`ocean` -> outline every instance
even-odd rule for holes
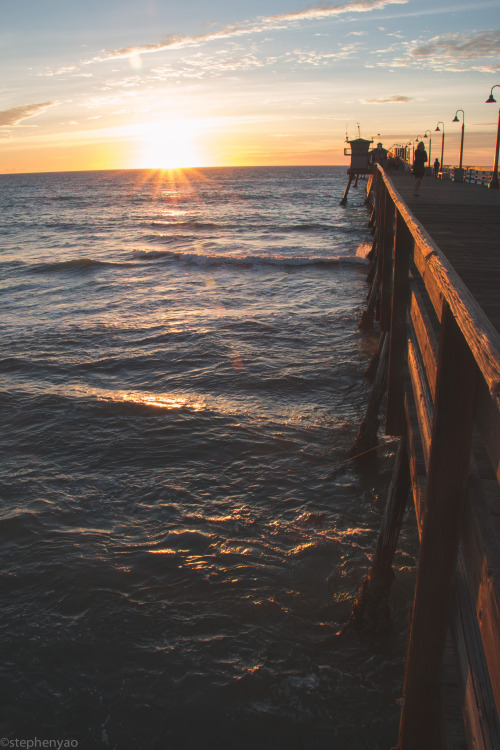
[[[367,252],[371,244],[363,188],[351,189],[346,207],[338,206],[347,180],[344,167],[216,168],[179,172],[133,171],[0,175],[0,339],[2,620],[1,624],[3,701],[0,733],[9,740],[59,740],[80,749],[258,750],[385,750],[396,742],[407,617],[415,570],[416,542],[413,519],[405,520],[392,597],[394,628],[382,639],[342,633],[376,542],[397,444],[383,437],[375,461],[348,461],[347,455],[365,411],[370,385],[363,374],[377,341],[357,328],[366,297]]]

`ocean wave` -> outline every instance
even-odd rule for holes
[[[180,221],[163,221],[158,220],[146,223],[143,226],[148,226],[164,228],[170,227],[175,229],[182,228],[186,228],[202,230],[238,229],[239,225],[227,223],[207,222],[203,222],[194,220]]]
[[[198,242],[200,238],[195,235],[189,234],[159,234],[145,235],[141,238],[148,242],[158,243],[159,242],[163,245],[186,245],[191,243]],[[208,234],[204,236],[204,242],[208,238]]]
[[[366,265],[367,262],[365,258],[354,256],[334,256],[330,257],[320,256],[251,255],[209,255],[191,252],[180,252],[165,250],[141,250],[135,249],[134,257],[149,261],[157,261],[176,262],[199,267],[230,266],[239,267],[270,266],[288,268],[294,268],[318,266],[326,267],[344,265]]]
[[[276,234],[311,233],[311,234],[336,233],[350,234],[359,233],[359,228],[349,223],[334,224],[315,222],[309,222],[285,224],[274,224],[270,228],[267,221],[253,222],[245,218],[245,227],[243,231],[251,232],[264,230]],[[142,225],[156,228],[178,230],[186,229],[206,231],[240,231],[243,223],[225,222],[202,222],[194,220],[178,221],[168,221],[156,220],[150,222],[146,222]],[[179,239],[179,235],[173,235],[171,239]],[[160,235],[165,238],[170,235]],[[156,238],[157,234],[152,236]]]
[[[28,270],[34,273],[48,273],[66,271],[80,272],[91,271],[106,267],[125,267],[135,265],[130,262],[119,262],[103,261],[91,258],[79,258],[70,260],[54,262],[45,262],[31,265]]]

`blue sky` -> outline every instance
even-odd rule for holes
[[[0,84],[0,172],[171,165],[276,164],[342,164],[345,135],[356,136],[359,122],[361,135],[391,146],[431,131],[434,156],[440,151],[440,135],[434,132],[438,120],[445,123],[445,163],[457,163],[460,126],[451,122],[457,109],[464,109],[465,130],[464,164],[492,164],[499,106],[484,104],[492,86],[500,83],[500,2],[483,0],[477,3],[419,0],[354,0],[338,3],[303,4],[298,0],[213,0],[209,3],[198,0],[119,0],[18,0],[2,7],[0,54],[3,75]]]

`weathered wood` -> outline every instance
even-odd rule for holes
[[[414,259],[415,265],[424,283],[428,294],[438,318],[440,321],[442,314],[442,309],[445,298],[442,290],[436,280],[429,265],[429,259],[435,250],[429,248],[425,243],[415,241],[414,252]]]
[[[410,477],[406,438],[402,437],[399,445],[384,513],[370,572],[361,585],[351,616],[351,623],[358,629],[371,632],[386,632],[391,623],[390,610],[388,600],[390,588],[394,577],[392,565],[399,537],[410,486]]]
[[[408,368],[413,391],[414,399],[418,421],[421,441],[426,467],[428,468],[430,460],[431,446],[432,420],[433,408],[419,352],[411,331],[407,342],[408,349]]]
[[[437,384],[422,537],[417,572],[416,590],[411,624],[404,683],[404,704],[401,716],[399,743],[400,750],[444,750],[440,704],[439,675],[449,618],[460,535],[471,443],[475,400],[477,367],[450,308],[446,305],[442,314]],[[461,403],[460,411],[455,407]]]
[[[400,214],[397,212],[394,239],[393,287],[390,339],[386,416],[385,432],[390,435],[403,435],[406,428],[406,422],[404,410],[404,374],[407,346],[406,322],[409,298],[409,277],[410,257],[413,247],[412,239]]]
[[[373,174],[370,174],[367,181],[365,204],[366,205],[368,205],[372,199],[374,182],[374,178]]]
[[[383,220],[380,250],[381,265],[380,274],[381,289],[380,328],[383,331],[390,331],[391,322],[393,270],[393,256],[395,211],[394,204],[389,194],[385,192],[385,200],[383,210]]]
[[[497,709],[500,714],[500,544],[494,530],[491,515],[488,509],[478,472],[474,469],[469,476],[467,487],[467,503],[465,511],[463,544],[473,599],[483,643]]]
[[[360,322],[358,326],[360,330],[368,331],[373,329],[375,311],[379,289],[378,264],[375,269],[375,273],[370,290],[366,309],[363,311]]]
[[[446,736],[446,750],[466,750],[467,746],[463,717],[463,691],[459,682],[455,654],[449,633],[446,640],[441,676],[443,719]]]
[[[351,184],[353,180],[353,175],[349,173],[349,179],[342,198],[340,202],[340,205],[344,205],[346,204],[349,191]]]
[[[366,414],[361,424],[356,438],[349,454],[354,457],[364,454],[376,446],[379,426],[379,415],[381,402],[385,394],[387,378],[387,367],[389,336],[385,331],[380,336],[384,338],[381,347],[381,353],[378,365],[376,378],[369,399]]]
[[[453,604],[453,615],[451,619],[454,647],[458,656],[457,663],[462,682],[465,727],[469,746],[477,750],[497,750],[500,746],[500,726],[484,651],[474,605],[472,600],[463,552],[459,557]]]
[[[421,537],[423,522],[424,501],[426,485],[425,463],[421,443],[415,407],[413,401],[411,388],[408,384],[405,389],[405,411],[407,423],[407,434],[409,459],[411,480],[417,524],[419,535]]]
[[[412,285],[410,308],[410,316],[424,367],[428,384],[432,399],[436,398],[435,397],[437,370],[437,363],[438,343],[419,293],[416,289],[414,285]]]
[[[500,414],[485,386],[481,385],[478,392],[477,418],[479,427],[495,474],[500,483]]]
[[[384,341],[383,337],[379,336],[377,348],[370,361],[368,366],[365,371],[365,376],[370,382],[374,382],[377,373],[379,361],[380,361],[381,352]]]

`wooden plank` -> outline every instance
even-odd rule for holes
[[[415,241],[414,252],[414,260],[415,266],[425,285],[428,294],[438,318],[440,321],[442,314],[442,309],[444,302],[444,295],[431,270],[428,263],[428,258],[434,251],[428,248],[425,243]]]
[[[373,188],[374,184],[374,178],[373,174],[370,174],[367,181],[366,192],[365,205],[369,204],[372,197]]]
[[[448,635],[446,641],[441,678],[443,713],[443,719],[446,737],[446,750],[466,750],[467,746],[467,742],[465,734],[462,710],[462,698],[463,692],[459,680],[456,667],[456,661],[450,635]]]
[[[421,355],[432,399],[434,400],[436,389],[437,367],[438,342],[432,327],[421,298],[415,284],[411,284],[410,315]]]
[[[490,677],[498,714],[500,711],[500,544],[493,525],[481,482],[476,470],[470,474],[467,486],[467,504],[465,509],[463,533],[463,545],[470,583]]]
[[[408,368],[413,391],[414,399],[420,431],[420,436],[425,462],[426,468],[428,468],[430,459],[431,447],[432,419],[432,404],[423,368],[414,336],[411,332],[407,342],[408,352]]]
[[[384,191],[384,196],[383,225],[381,243],[381,259],[382,263],[381,286],[381,294],[380,327],[381,331],[389,331],[391,324],[393,261],[394,229],[395,219],[395,211],[394,204],[391,197],[387,191]]]
[[[500,750],[500,725],[497,712],[474,605],[471,595],[463,554],[459,554],[451,623],[451,629],[464,696],[464,718],[469,747],[479,750]]]
[[[405,410],[407,426],[408,453],[409,457],[410,472],[416,517],[419,536],[421,536],[423,524],[423,515],[426,481],[424,459],[421,444],[417,418],[413,398],[413,393],[409,383],[405,388]]]
[[[477,418],[479,428],[495,474],[499,483],[500,481],[500,415],[487,390],[486,386],[481,384],[478,391]]]
[[[439,681],[440,671],[449,619],[456,567],[469,462],[475,401],[477,367],[450,308],[447,304],[443,310],[438,363],[438,376],[434,414],[422,537],[417,572],[416,588],[406,663],[403,694],[404,701],[399,732],[399,750],[442,750],[444,743],[442,732]],[[455,407],[461,403],[460,411]]]

